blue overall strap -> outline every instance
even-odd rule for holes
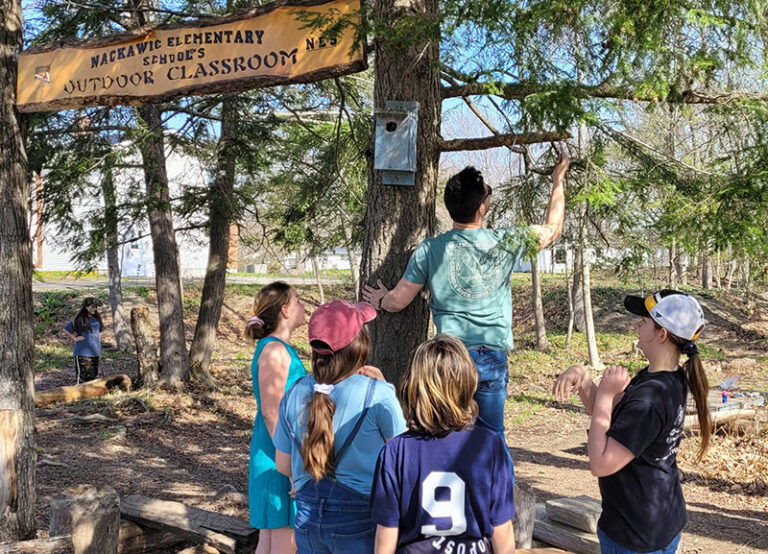
[[[351,432],[341,447],[337,452],[335,458],[335,466],[337,469],[341,460],[357,434],[363,422],[370,407],[376,383],[376,379],[370,378],[365,398],[362,412],[357,420],[355,425]]]
[[[279,416],[283,424],[291,438],[300,452],[302,445],[298,437],[295,435],[293,427],[289,421],[285,412],[285,409],[282,409],[286,406],[289,397],[300,382],[309,377],[309,375],[296,380],[286,392],[280,405]]]

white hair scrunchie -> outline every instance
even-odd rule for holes
[[[324,384],[316,383],[313,387],[315,393],[325,394],[326,395],[330,395],[334,388],[334,384]]]
[[[262,326],[264,326],[264,322],[261,318],[257,316],[254,316],[250,318],[249,322],[249,326],[257,325]]]

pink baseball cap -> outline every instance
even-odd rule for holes
[[[308,336],[310,344],[315,352],[322,354],[333,354],[350,344],[360,332],[364,324],[369,322],[376,317],[376,311],[372,305],[366,302],[354,303],[342,300],[337,300],[322,305],[315,310],[310,318],[308,326]],[[313,345],[313,341],[322,341],[323,345]]]

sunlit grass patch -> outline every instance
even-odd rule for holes
[[[72,348],[57,342],[36,345],[35,352],[34,372],[46,372],[65,369],[68,365],[73,364],[73,353]]]

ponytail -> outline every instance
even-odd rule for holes
[[[694,399],[697,413],[700,431],[700,440],[699,449],[697,453],[697,461],[701,460],[707,451],[709,447],[712,430],[712,423],[708,403],[709,384],[699,355],[694,346],[694,350],[688,355],[688,359],[683,366],[683,369],[687,385]]]
[[[697,454],[697,461],[701,460],[708,450],[712,431],[712,422],[708,402],[709,384],[695,343],[681,338],[668,332],[668,337],[688,359],[683,366],[683,370],[687,387],[694,398],[700,431],[700,442]]]
[[[333,418],[335,414],[336,405],[329,395],[330,389],[327,394],[315,391],[308,407],[307,429],[302,442],[300,452],[304,465],[304,470],[317,481],[335,471],[335,433],[333,427]],[[312,348],[312,361],[313,375],[318,385],[333,385],[351,375],[365,364],[370,348],[370,336],[365,325],[352,343],[332,354],[321,354]],[[314,340],[311,346],[323,349],[329,348],[327,344]]]
[[[336,409],[336,405],[329,395],[320,393],[314,393],[309,405],[309,412],[307,430],[300,451],[304,466],[304,470],[316,480],[320,480],[325,476],[334,472],[335,466],[333,453],[335,444],[334,440],[333,419]]]

